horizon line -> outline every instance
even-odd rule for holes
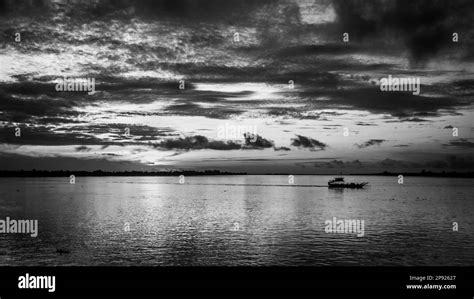
[[[137,170],[123,171],[110,171],[96,170],[92,171],[84,170],[78,170],[74,171],[68,170],[25,170],[0,170],[0,177],[54,177],[67,176],[77,174],[83,176],[167,176],[180,175],[197,176],[220,175],[305,175],[334,176],[355,175],[378,176],[396,176],[400,175],[411,176],[440,177],[449,177],[474,178],[474,172],[470,171],[465,172],[449,171],[436,172],[423,170],[419,172],[391,172],[387,171],[368,173],[287,173],[259,173],[233,172],[217,170],[179,170],[157,171],[141,171]]]

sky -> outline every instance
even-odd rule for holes
[[[472,53],[474,38],[472,24],[474,5],[472,1],[405,1],[269,0],[93,1],[42,1],[34,2],[1,0],[0,6],[0,170],[41,169],[47,170],[162,171],[178,169],[195,170],[216,169],[226,171],[257,173],[319,174],[436,171],[455,171],[466,172],[474,170],[474,57]],[[420,79],[420,95],[407,91],[380,91],[381,78],[395,77]],[[56,84],[65,78],[94,78],[96,92],[91,95],[83,91],[56,91]]]

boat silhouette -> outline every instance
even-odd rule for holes
[[[345,182],[343,177],[336,177],[328,182],[328,187],[331,188],[362,188],[368,184],[368,182]]]

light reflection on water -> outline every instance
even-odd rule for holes
[[[76,185],[69,185],[69,178],[0,178],[0,219],[39,219],[39,235],[36,239],[25,235],[0,234],[0,265],[6,265],[434,265],[474,265],[473,179],[407,178],[404,185],[397,185],[397,177],[350,177],[351,180],[369,181],[371,185],[365,190],[334,190],[323,187],[287,186],[288,176],[211,176],[207,177],[186,177],[186,184],[180,185],[176,177],[96,177],[76,178]],[[324,221],[334,218],[345,219],[360,219],[365,221],[365,236],[361,238],[351,235],[325,233]],[[331,178],[326,176],[295,176],[295,185],[323,185]],[[459,222],[459,232],[452,232],[452,221]],[[70,254],[57,254],[56,249],[67,249]],[[234,230],[234,223],[239,223],[239,231]]]

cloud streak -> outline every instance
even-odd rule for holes
[[[361,148],[366,148],[372,146],[376,146],[374,145],[381,146],[379,145],[386,141],[387,140],[381,139],[371,139],[361,144],[355,144],[358,148],[363,149]]]
[[[296,138],[291,139],[291,145],[296,147],[303,148],[307,148],[313,150],[325,150],[328,146],[328,145],[324,143],[314,139],[300,135],[296,135]]]
[[[444,144],[444,146],[451,146],[465,148],[474,148],[474,142],[472,142],[465,138],[458,138],[460,139],[450,141],[449,144]]]

